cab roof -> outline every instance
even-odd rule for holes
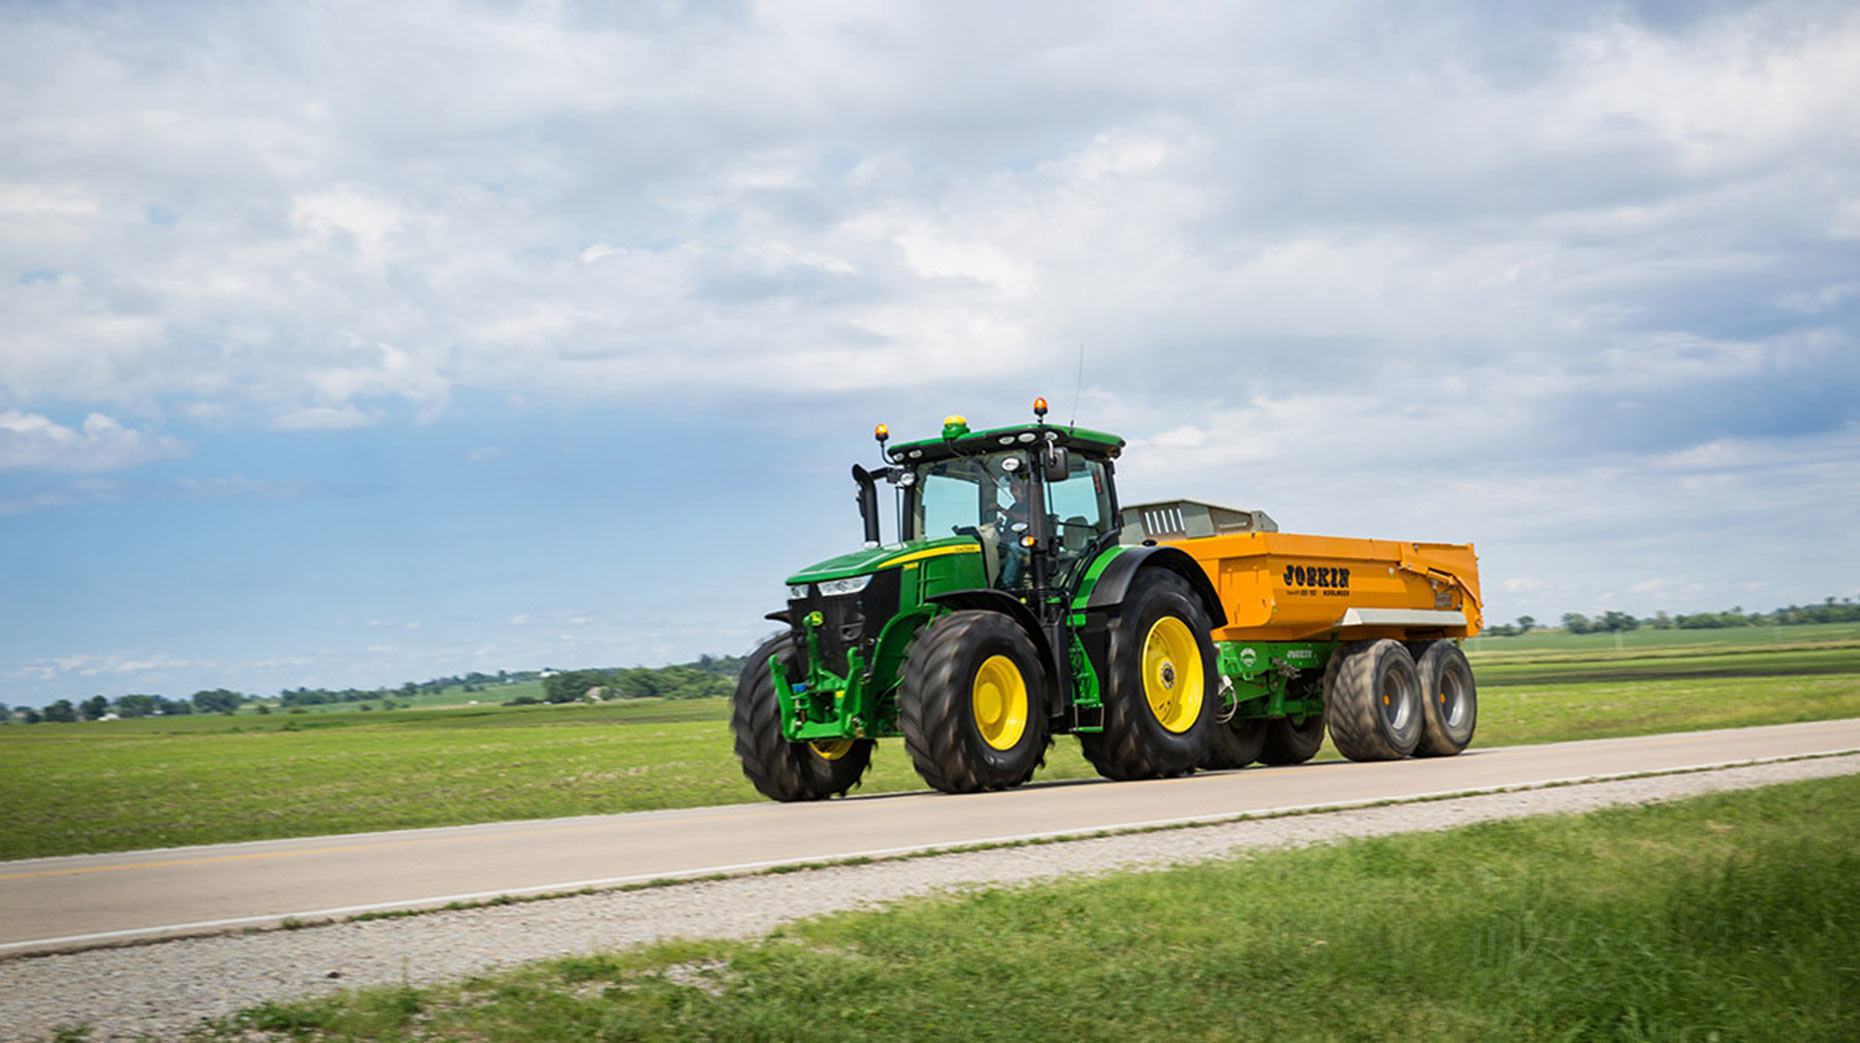
[[[1047,441],[1088,456],[1113,459],[1119,456],[1126,440],[1113,434],[1083,428],[1031,423],[976,431],[966,431],[966,425],[954,428],[946,426],[945,431],[960,430],[964,432],[951,437],[939,437],[901,443],[889,448],[886,454],[890,460],[900,463],[915,463],[1018,447],[1030,448]]]

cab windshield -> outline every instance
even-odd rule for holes
[[[1008,533],[1026,530],[1027,477],[1026,457],[1021,454],[1005,452],[966,457],[959,457],[927,464],[918,468],[912,503],[911,534],[912,539],[933,539],[959,535],[981,536],[994,543]],[[1012,459],[1015,463],[1006,467],[1003,462]]]

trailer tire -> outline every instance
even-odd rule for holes
[[[1449,756],[1458,754],[1470,743],[1477,725],[1477,692],[1472,670],[1463,652],[1455,642],[1442,640],[1428,644],[1416,663],[1422,691],[1423,719],[1422,735],[1414,752],[1416,756]]]
[[[1171,777],[1192,771],[1201,761],[1211,743],[1218,680],[1207,612],[1196,592],[1182,577],[1162,568],[1140,569],[1111,626],[1102,732],[1080,734],[1082,752],[1103,777],[1119,780]]]
[[[1394,760],[1413,754],[1421,738],[1423,713],[1420,677],[1413,659],[1405,645],[1390,638],[1346,644],[1333,655],[1325,670],[1324,693],[1327,726],[1334,745],[1347,758],[1358,761]]]
[[[1269,720],[1259,760],[1263,764],[1274,766],[1296,765],[1309,761],[1322,746],[1325,734],[1325,718],[1321,713],[1302,718],[1286,717]]]
[[[868,766],[874,744],[871,740],[842,740],[830,743],[793,743],[782,736],[780,709],[769,659],[778,655],[791,672],[800,666],[791,635],[785,633],[762,644],[745,665],[734,692],[731,725],[743,773],[760,793],[780,802],[817,800],[846,792],[858,783]]]
[[[1005,613],[983,610],[962,610],[943,615],[923,627],[910,644],[899,691],[899,719],[907,750],[918,772],[931,787],[948,794],[1012,788],[1026,782],[1043,761],[1047,742],[1046,681],[1038,651],[1021,625]]]
[[[1210,744],[1199,765],[1202,769],[1211,770],[1238,769],[1259,760],[1262,755],[1270,722],[1260,718],[1237,718],[1224,724],[1217,722],[1212,729]]]

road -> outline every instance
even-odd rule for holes
[[[1034,785],[1006,793],[953,796],[925,793],[872,795],[805,805],[752,804],[0,862],[0,955],[47,951],[384,910],[421,908],[506,895],[531,894],[1003,841],[1229,818],[1303,808],[1341,806],[1644,772],[1680,770],[1766,759],[1860,750],[1860,718],[1764,727],[1466,751],[1459,757],[1364,764],[1334,761],[1130,783],[1090,781]]]

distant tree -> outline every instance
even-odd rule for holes
[[[74,723],[78,720],[77,708],[67,699],[60,699],[46,706],[41,715],[43,720],[49,723]]]
[[[11,712],[7,704],[0,702],[0,723],[10,723],[11,719]]]
[[[1526,634],[1538,626],[1537,622],[1532,616],[1526,615],[1522,615],[1518,617],[1516,624],[1519,634]]]
[[[1673,628],[1674,624],[1672,619],[1665,610],[1660,610],[1655,613],[1650,625],[1654,630],[1668,630]]]
[[[1607,612],[1597,621],[1596,628],[1610,632],[1632,631],[1639,626],[1639,620],[1630,614],[1612,610]]]
[[[160,696],[142,694],[126,694],[115,699],[114,708],[116,713],[123,718],[136,718],[152,716],[160,712]]]
[[[1591,632],[1594,628],[1587,616],[1577,613],[1567,613],[1562,616],[1562,622],[1566,631],[1572,634],[1585,634]]]
[[[109,712],[109,701],[104,695],[96,695],[84,701],[79,706],[80,714],[84,720],[93,721],[100,719]]]
[[[192,715],[195,711],[193,703],[187,699],[168,699],[158,696],[159,704],[159,712],[164,716],[171,716]]]
[[[39,710],[28,707],[23,710],[23,719],[26,724],[35,724],[40,723],[44,719],[42,714]]]
[[[211,690],[205,690],[194,693],[191,701],[201,713],[234,713],[245,700],[243,694],[222,688]]]

